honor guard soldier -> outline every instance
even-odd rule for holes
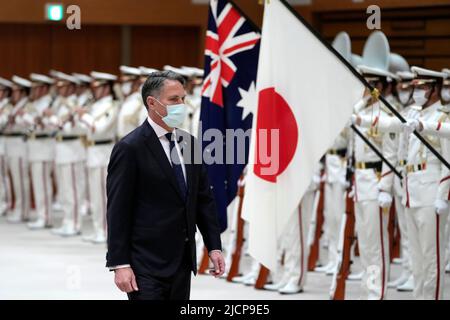
[[[431,124],[435,126],[434,130],[423,130],[423,135],[430,145],[449,162],[450,156],[449,140],[431,132],[437,131],[448,122],[448,111],[441,105],[440,94],[443,80],[448,76],[444,73],[412,66],[411,71],[415,74],[412,97],[414,101],[407,116],[407,124],[402,124],[398,118],[380,119],[379,129],[385,132],[399,132],[403,130],[406,142],[406,160],[403,204],[406,206],[405,212],[414,283],[414,298],[419,299],[441,299],[443,295],[445,259],[445,230],[448,213],[448,197],[450,185],[449,171],[438,159],[412,132],[416,129],[420,132],[420,124],[425,128],[430,128]]]
[[[60,72],[56,72],[58,96],[52,107],[54,114],[50,117],[49,124],[53,126],[57,130],[55,151],[56,177],[63,215],[63,220],[61,226],[52,230],[53,233],[62,236],[73,236],[81,234],[81,227],[80,210],[83,199],[83,186],[80,177],[84,175],[84,170],[86,155],[85,146],[83,142],[83,137],[85,134],[85,129],[81,127],[76,116],[77,104],[76,87],[79,83],[78,79],[70,75]]]
[[[89,185],[91,208],[94,230],[94,234],[86,237],[82,240],[90,241],[94,243],[106,243],[106,182],[107,168],[111,152],[115,143],[115,139],[117,127],[118,106],[114,94],[113,87],[117,77],[111,74],[93,71],[90,75],[93,79],[91,86],[94,96],[95,101],[88,112],[81,111],[79,114],[80,121],[87,130],[87,160],[86,164],[88,169]]]
[[[187,95],[186,98],[186,103],[191,109],[188,114],[190,122],[189,132],[197,137],[198,133],[199,123],[200,119],[201,103],[202,98],[201,94],[204,72],[203,70],[195,67],[187,67],[183,66],[182,69],[183,69],[190,73],[186,86]]]
[[[93,94],[90,85],[92,81],[91,77],[87,75],[78,73],[72,73],[72,75],[79,80],[76,90],[77,100],[77,108],[85,109],[87,112],[94,101]],[[83,191],[83,199],[82,204],[80,209],[82,217],[88,214],[90,206],[88,184],[88,171],[86,166],[84,166],[84,174],[80,178],[80,185]]]
[[[4,130],[8,122],[8,116],[11,109],[10,100],[13,83],[6,79],[0,77],[0,216],[5,214],[10,206],[11,197],[10,197],[8,169],[7,165],[6,150],[6,140],[4,134]]]
[[[119,139],[123,138],[127,134],[138,127],[143,122],[140,122],[140,114],[145,108],[142,99],[140,89],[142,84],[141,75],[141,69],[125,66],[121,66],[120,70],[122,74],[120,78],[121,84],[121,89],[125,99],[120,109],[118,117],[117,134]]]
[[[408,144],[408,156],[406,188],[406,211],[409,239],[411,247],[412,264],[415,283],[413,296],[417,299],[434,299],[438,300],[443,298],[445,266],[445,250],[447,239],[445,235],[449,211],[448,202],[450,183],[450,171],[419,141],[415,135],[410,134]],[[416,119],[408,120],[406,132],[411,134],[413,129],[418,129],[421,122],[423,128],[422,133],[436,151],[437,151],[449,162],[450,154],[449,138],[441,138],[439,132],[441,125],[448,122],[449,107],[441,105],[441,89],[447,74],[417,67],[412,67],[411,71],[415,73],[413,98],[415,108],[419,108],[420,116]]]
[[[76,92],[77,98],[77,106],[79,107],[83,107],[88,108],[93,102],[93,95],[90,86],[91,81],[92,83],[92,78],[89,76],[84,74],[76,73],[72,73],[72,77],[73,75],[79,82],[77,86]]]
[[[385,298],[387,277],[389,273],[389,246],[387,229],[389,214],[389,209],[392,202],[393,173],[374,151],[369,147],[363,139],[355,135],[354,143],[355,171],[354,195],[355,209],[355,225],[357,233],[361,263],[364,273],[361,285],[362,291],[361,299],[377,300]],[[381,32],[374,32],[368,39],[365,45],[363,53],[363,65],[359,66],[359,70],[369,83],[376,88],[369,99],[363,98],[362,110],[358,111],[358,115],[371,117],[370,128],[358,128],[361,132],[382,154],[389,163],[396,163],[396,151],[394,141],[390,135],[381,133],[378,129],[378,123],[381,118],[389,117],[387,109],[378,99],[377,93],[384,94],[388,86],[387,79],[391,74],[387,71],[389,64],[389,46],[386,36]]]
[[[36,216],[36,220],[27,224],[30,229],[40,229],[51,226],[52,210],[52,188],[51,171],[53,164],[55,150],[54,149],[54,140],[52,136],[52,130],[45,125],[43,121],[44,115],[49,109],[53,100],[50,94],[50,87],[55,81],[49,77],[44,75],[32,73],[30,77],[32,84],[30,99],[31,100],[23,117],[24,122],[29,129],[27,144],[28,146],[28,155],[31,172],[33,190]]]
[[[414,281],[412,271],[408,240],[407,226],[405,214],[405,207],[403,204],[403,197],[404,193],[402,180],[398,177],[394,175],[394,183],[393,190],[395,211],[400,233],[400,239],[401,257],[400,262],[402,266],[402,272],[398,279],[393,280],[388,283],[388,288],[395,288],[399,291],[413,291],[414,285]],[[409,109],[412,103],[412,95],[413,87],[411,82],[415,75],[410,72],[410,66],[403,57],[397,54],[391,54],[390,59],[390,65],[389,70],[397,76],[395,83],[395,87],[392,87],[392,94],[386,97],[391,104],[402,116],[406,118],[410,110]],[[405,138],[403,132],[395,133],[395,143],[398,149],[396,167],[397,171],[404,174],[406,162]],[[394,264],[396,260],[394,257]]]
[[[142,84],[146,81],[148,77],[151,73],[159,71],[159,70],[153,68],[143,67],[145,66],[140,66],[139,68],[141,72],[141,80]],[[148,119],[148,112],[144,105],[139,114],[139,123],[141,124]],[[142,85],[141,84],[139,91],[141,91],[142,87]]]
[[[10,222],[14,222],[27,221],[29,217],[30,201],[30,188],[28,170],[28,152],[26,140],[26,128],[21,118],[25,113],[26,107],[29,101],[28,98],[31,88],[31,81],[14,75],[12,79],[13,84],[11,100],[12,108],[6,129],[6,152],[8,159],[8,165],[11,172],[13,190],[14,194],[14,207],[11,211],[7,219]]]

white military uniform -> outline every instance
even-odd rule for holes
[[[51,117],[50,122],[54,125],[60,128],[57,137],[55,152],[56,175],[58,187],[61,199],[60,200],[64,215],[62,224],[60,228],[54,229],[54,233],[65,236],[71,236],[79,234],[81,230],[80,207],[83,200],[83,188],[82,179],[78,178],[83,176],[86,157],[86,152],[82,137],[85,133],[85,129],[81,127],[78,121],[64,121],[73,113],[76,106],[77,96],[74,94],[67,97],[60,97],[57,101],[57,114]]]
[[[394,281],[393,286],[397,286],[401,290],[405,290],[410,291],[409,287],[413,286],[413,278],[411,257],[409,251],[407,224],[405,213],[404,196],[404,182],[395,174],[393,184],[393,190],[394,202],[401,234],[401,243],[402,263],[403,271],[401,277],[399,278],[400,282]],[[389,135],[393,140],[390,146],[394,146],[397,150],[396,155],[396,162],[391,164],[395,165],[398,172],[404,173],[406,163],[407,147],[407,139],[403,132],[401,123],[398,118],[392,116],[380,118],[378,122],[378,131]],[[405,118],[417,118],[419,115],[417,111],[409,106],[397,111]],[[360,115],[361,126],[367,128],[371,127],[371,116],[367,115],[363,116]],[[400,108],[395,102],[390,105],[396,105],[398,110]]]
[[[120,109],[118,117],[117,133],[119,138],[122,138],[130,132],[135,129],[142,124],[141,119],[143,118],[140,116],[143,109],[147,113],[143,104],[141,95],[142,94],[138,91],[127,96]]]
[[[125,66],[120,66],[120,70],[124,77],[128,77],[127,81],[121,86],[129,85],[128,87],[123,89],[123,93],[126,97],[120,107],[120,110],[118,115],[117,134],[118,138],[121,139],[133,130],[140,126],[145,119],[141,119],[141,112],[146,109],[143,103],[140,90],[134,92],[130,92],[135,81],[139,81],[142,72],[148,73],[147,72],[152,70],[145,68],[142,69]]]
[[[31,171],[32,181],[34,196],[35,208],[37,220],[28,224],[29,228],[42,228],[51,224],[52,185],[51,176],[51,170],[53,165],[54,155],[54,140],[52,137],[52,132],[48,127],[42,126],[37,124],[38,118],[44,119],[44,111],[50,108],[53,98],[48,94],[28,104],[27,113],[22,117],[30,131],[27,142],[29,162]],[[42,82],[48,85],[53,83],[52,79],[42,75],[32,74],[30,76],[33,81]]]
[[[346,154],[348,143],[348,129],[344,129],[335,140],[332,147],[327,153],[325,159],[325,186],[324,207],[325,231],[328,241],[328,264],[322,269],[329,274],[333,273],[338,261],[338,249],[339,235],[342,216],[345,212],[346,172],[347,167]]]
[[[363,290],[361,298],[374,299],[384,299],[389,268],[389,252],[387,227],[388,223],[388,211],[380,209],[378,199],[380,190],[390,193],[392,188],[393,176],[385,163],[381,163],[380,159],[366,144],[359,136],[355,135],[354,146],[355,159],[356,163],[355,168],[354,198],[355,204],[355,220],[360,256],[364,274],[361,285]],[[373,145],[379,149],[390,163],[395,163],[396,158],[395,151],[395,145],[389,136],[378,131],[377,125],[380,119],[389,116],[380,108],[380,103],[377,102],[360,111],[361,116],[371,116],[371,128],[358,127],[359,129]]]
[[[406,207],[407,228],[414,279],[414,298],[419,299],[441,299],[443,295],[445,259],[445,243],[446,239],[445,232],[448,213],[448,209],[438,214],[437,204],[439,201],[447,203],[450,189],[450,174],[448,169],[443,165],[430,150],[424,146],[416,136],[411,134],[407,139],[407,155],[406,178],[404,183],[405,191],[403,203]],[[443,123],[449,120],[439,101],[424,109],[417,106],[410,106],[407,119],[421,121],[430,133],[431,124],[436,124],[436,133]],[[444,156],[448,160],[450,156],[449,139],[439,138],[439,134],[425,134],[425,137],[435,150]],[[404,127],[397,118],[392,118],[387,121],[380,121],[380,128],[385,131],[398,132]],[[439,74],[429,70],[413,67],[412,71],[421,74]]]
[[[9,222],[18,222],[21,220],[28,220],[30,207],[30,187],[28,167],[28,150],[26,140],[26,128],[22,120],[22,116],[17,115],[13,124],[8,129],[8,134],[6,138],[6,152],[8,159],[8,165],[11,172],[14,197],[14,207],[8,218]],[[24,111],[28,103],[28,97],[24,97],[12,107],[11,115],[15,115],[20,111]],[[30,88],[32,84],[28,80],[15,76],[11,79],[18,85]]]
[[[86,164],[88,169],[90,202],[94,229],[94,234],[86,239],[98,243],[106,242],[106,231],[107,227],[106,220],[106,184],[107,168],[109,160],[115,141],[117,126],[118,107],[112,96],[108,95],[99,99],[92,104],[89,113],[83,114],[80,120],[88,129],[88,137],[87,160]],[[95,79],[103,79],[102,75],[94,72],[90,75]]]
[[[6,141],[3,130],[8,122],[8,116],[11,109],[9,102],[9,98],[5,96],[0,102],[0,215],[5,214],[9,207],[11,199],[9,187],[9,178],[7,172],[6,143]],[[7,88],[12,88],[12,83],[6,79],[0,78],[0,86],[3,86]]]

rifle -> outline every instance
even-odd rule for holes
[[[242,175],[238,183],[238,187],[237,196],[239,197],[238,206],[237,219],[236,234],[236,238],[234,250],[232,257],[232,260],[229,271],[227,275],[227,281],[231,283],[231,279],[239,274],[239,268],[241,257],[244,238],[243,234],[244,225],[244,221],[242,218],[242,208],[245,191],[245,185],[243,181],[243,177]]]
[[[206,274],[209,266],[209,255],[208,251],[206,247],[204,247],[203,254],[198,271],[199,274]]]
[[[308,244],[310,245],[308,261],[308,271],[314,271],[316,265],[319,258],[320,244],[320,238],[322,234],[322,229],[324,221],[324,190],[325,182],[321,180],[320,185],[318,192],[316,190],[316,197],[318,194],[318,201],[316,209],[312,212],[315,213],[315,217],[313,217],[312,222]],[[323,169],[320,176],[323,176],[324,171]],[[312,230],[313,234],[310,234]]]
[[[267,279],[270,273],[269,269],[265,267],[262,265],[260,265],[260,269],[254,288],[257,289],[263,289],[265,284],[267,283]]]
[[[394,203],[392,203],[389,214],[388,230],[389,238],[390,262],[391,260],[391,263],[394,258],[398,258],[400,255],[400,236],[399,229],[396,217],[396,212],[395,208]]]

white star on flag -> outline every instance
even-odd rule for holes
[[[242,108],[243,109],[242,116],[242,120],[244,120],[249,114],[253,114],[256,109],[257,105],[257,95],[256,88],[254,80],[250,85],[247,92],[243,88],[238,88],[241,98],[241,99],[237,104],[237,106]]]

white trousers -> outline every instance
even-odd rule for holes
[[[84,162],[74,162],[76,163],[61,164],[57,164],[56,171],[57,169],[58,190],[63,211],[63,218],[62,227],[63,227],[69,230],[78,232],[81,230],[80,207],[82,200],[82,182],[79,177],[84,174]]]
[[[3,209],[9,209],[11,204],[11,196],[10,183],[8,174],[8,170],[7,159],[5,155],[0,155],[0,208]]]
[[[360,201],[355,203],[355,220],[361,264],[364,272],[361,285],[362,290],[361,299],[376,300],[385,299],[387,277],[389,273],[389,245],[387,228],[389,217],[389,210],[381,210],[376,200]]]
[[[445,258],[446,236],[445,231],[448,213],[439,215],[435,213],[435,207],[422,207],[418,208],[406,208],[407,225],[410,248],[410,252],[412,260],[412,270],[414,278],[414,297],[421,300],[442,299],[444,287],[445,269]]]
[[[290,243],[289,250],[286,251],[285,260],[285,267],[287,278],[286,284],[295,282],[301,288],[303,288],[305,284],[307,276],[307,269],[309,252],[308,239],[308,233],[313,212],[315,192],[307,192],[303,197],[298,211],[294,214],[293,219],[290,220],[293,227],[289,236]]]
[[[28,167],[28,163],[26,158],[22,157],[8,157],[8,163],[11,173],[12,182],[14,195],[14,207],[10,215],[13,217],[19,218],[19,216],[22,220],[26,220],[29,218],[30,202],[30,187]]]
[[[326,222],[326,230],[328,241],[328,263],[333,263],[331,264],[336,265],[338,260],[338,252],[337,248],[339,240],[339,234],[341,225],[341,221],[342,217],[345,212],[345,190],[340,183],[325,183],[324,212],[324,218]]]
[[[93,224],[94,228],[94,233],[98,236],[106,236],[106,231],[107,227],[106,220],[106,179],[107,167],[96,167],[94,168],[88,168],[89,189],[90,207],[92,215]]]
[[[52,187],[51,172],[53,165],[51,161],[39,161],[37,162],[31,162],[30,164],[32,179],[32,183],[34,195],[35,208],[36,214],[38,220],[44,221],[47,226],[51,224],[52,212]]]
[[[411,263],[412,265],[411,258],[409,251],[409,247],[407,227],[407,223],[406,219],[405,208],[402,202],[402,197],[398,196],[395,196],[394,199],[395,211],[396,209],[398,224],[399,224],[400,234],[401,256],[403,260],[402,266],[404,274],[409,277],[412,274]]]

